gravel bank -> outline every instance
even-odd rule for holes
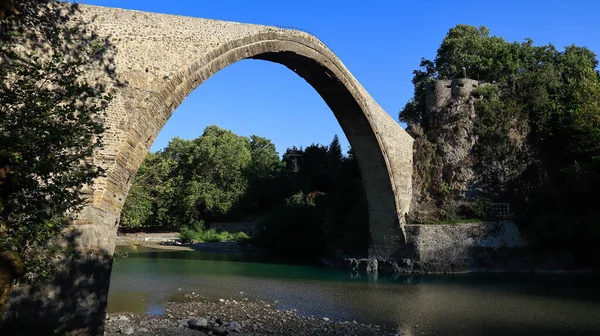
[[[143,233],[133,233],[121,234],[117,236],[116,245],[121,246],[141,246],[159,250],[178,251],[195,251],[216,253],[239,254],[249,254],[256,253],[257,249],[250,245],[239,241],[207,242],[188,244],[182,244],[179,240],[179,233]]]
[[[173,302],[167,303],[165,314],[159,316],[142,314],[120,313],[109,314],[107,318],[105,335],[109,336],[116,335],[221,335],[229,334],[234,335],[394,335],[395,331],[381,326],[361,324],[354,321],[331,321],[326,317],[301,316],[294,310],[285,311],[274,308],[272,304],[264,301],[252,301],[245,299],[240,301],[219,299],[219,301],[205,299],[196,294],[186,294],[183,302]]]

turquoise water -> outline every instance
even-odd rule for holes
[[[339,320],[355,320],[359,322],[381,324],[428,335],[600,335],[600,277],[596,275],[530,275],[520,274],[441,276],[414,276],[382,277],[352,276],[349,272],[310,265],[293,265],[234,255],[198,252],[166,251],[141,248],[130,252],[129,257],[116,259],[112,272],[108,312],[128,311],[161,314],[167,301],[177,300],[184,293],[194,292],[212,299],[244,298],[277,301],[276,307],[283,309],[297,309],[300,314]]]

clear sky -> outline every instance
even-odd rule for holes
[[[412,71],[418,67],[421,57],[432,58],[448,29],[460,23],[487,26],[493,35],[501,36],[510,41],[521,41],[528,37],[536,44],[552,43],[560,49],[571,44],[586,46],[596,52],[600,53],[600,0],[447,1],[355,0],[280,0],[274,1],[244,0],[84,0],[80,3],[146,11],[258,24],[292,26],[307,30],[318,37],[331,48],[378,103],[396,120],[399,110],[412,95]],[[269,138],[275,143],[280,154],[293,145],[306,146],[315,143],[328,144],[335,133],[339,135],[344,148],[348,147],[346,139],[332,112],[314,90],[302,79],[286,68],[278,64],[254,60],[244,60],[232,65],[216,74],[194,91],[175,112],[153,144],[152,151],[164,148],[170,139],[176,136],[189,139],[199,136],[206,126],[214,124],[246,136],[254,134]]]

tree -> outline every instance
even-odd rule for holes
[[[420,65],[420,69],[414,70],[412,82],[414,87],[414,94],[412,99],[407,102],[399,114],[399,120],[408,124],[409,125],[418,125],[426,129],[428,127],[427,123],[427,119],[425,116],[426,104],[426,100],[428,89],[428,85],[435,77],[435,66],[433,62],[422,58]]]
[[[197,210],[199,215],[213,216],[226,214],[242,196],[245,192],[247,187],[247,180],[243,173],[244,169],[250,164],[251,158],[249,147],[249,139],[237,135],[230,131],[213,126],[208,126],[201,137],[194,141],[198,155],[194,161],[195,167],[193,171],[194,175],[189,183],[186,202],[189,211]]]
[[[124,205],[121,213],[120,228],[126,230],[138,230],[146,228],[159,229],[170,229],[175,227],[172,222],[165,214],[165,210],[169,205],[179,194],[174,186],[177,185],[177,180],[171,177],[172,173],[176,168],[176,164],[174,160],[167,157],[161,152],[156,153],[148,153],[137,173]]]
[[[303,158],[302,165],[300,169],[299,176],[306,192],[319,191],[328,192],[331,180],[331,175],[329,171],[329,163],[328,147],[320,144],[312,144],[305,148]]]
[[[279,203],[285,197],[286,191],[280,183],[284,167],[284,163],[279,159],[279,155],[274,144],[268,139],[254,135],[253,134],[250,138],[250,150],[251,162],[247,167],[245,172],[248,182],[248,188],[245,195],[241,211],[246,214],[256,214],[263,213]]]
[[[430,82],[437,79],[451,79],[463,77],[463,67],[468,77],[482,81],[501,83],[509,81],[521,71],[535,67],[538,61],[546,59],[552,55],[552,46],[533,46],[533,40],[527,39],[521,43],[508,43],[501,37],[491,36],[488,28],[484,26],[478,27],[467,25],[459,24],[449,30],[438,49],[434,61],[422,58],[418,69],[413,71],[414,96],[399,113],[399,120],[410,125],[417,125],[427,131],[429,127],[425,116],[426,108],[426,98]]]
[[[282,157],[282,161],[284,164],[285,169],[289,171],[293,171],[298,168],[302,165],[304,151],[302,147],[298,148],[295,145],[291,148],[287,148],[285,152]]]
[[[264,181],[275,172],[268,170],[280,165],[278,159],[274,160],[270,152],[274,147],[268,140],[258,137],[248,138],[239,136],[230,131],[214,126],[208,126],[200,137],[193,140],[185,140],[177,137],[171,140],[165,149],[156,153],[151,153],[146,157],[139,170],[123,209],[121,220],[124,229],[158,228],[165,229],[179,229],[183,226],[194,225],[201,220],[223,219],[232,216],[248,190],[249,171],[251,171],[252,157],[251,151],[255,154],[257,167],[255,171],[259,180]]]
[[[13,266],[23,263],[25,276],[19,279],[32,283],[52,277],[55,267],[53,260],[61,250],[52,243],[69,224],[86,202],[85,188],[104,172],[90,161],[94,153],[102,148],[103,121],[104,111],[110,99],[103,87],[90,84],[85,79],[85,70],[100,59],[106,46],[102,41],[79,38],[81,31],[75,27],[67,29],[61,25],[68,19],[69,11],[59,11],[53,1],[24,1],[15,3],[13,15],[1,22],[0,37],[0,153],[0,251],[10,251]],[[43,41],[49,49],[44,57],[33,51],[23,51],[16,47],[17,41]],[[5,277],[0,285],[5,290],[13,280]],[[8,270],[14,277],[22,274]],[[68,6],[60,8],[74,9]]]
[[[478,86],[471,101],[475,105],[474,134],[475,143],[468,159],[474,164],[478,193],[495,200],[510,201],[511,207],[522,220],[521,224],[527,233],[542,245],[551,246],[558,244],[577,249],[577,240],[597,238],[600,233],[594,220],[598,213],[590,197],[600,185],[600,76],[597,70],[598,60],[592,51],[584,47],[570,46],[559,52],[552,44],[535,46],[532,40],[510,43],[492,35],[487,28],[464,25],[458,25],[449,30],[438,50],[434,61],[423,59],[418,70],[413,71],[414,95],[399,114],[400,120],[408,123],[409,129],[416,137],[414,165],[422,168],[415,171],[415,186],[419,188],[444,182],[434,162],[443,162],[436,150],[436,130],[427,124],[426,99],[430,81],[457,78],[465,67],[468,77],[495,84]],[[426,197],[441,198],[433,193],[425,193]]]
[[[339,139],[337,135],[335,135],[332,141],[328,147],[329,165],[330,173],[335,174],[340,167],[342,162],[343,156]]]

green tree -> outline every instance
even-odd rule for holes
[[[287,149],[286,153],[301,154],[300,171],[289,176],[288,182],[292,187],[286,202],[280,205],[258,222],[258,232],[255,242],[275,254],[296,258],[307,259],[327,255],[332,256],[339,250],[359,256],[366,254],[370,239],[367,205],[364,189],[358,166],[351,149],[348,152],[348,157],[342,157],[338,138],[335,136],[330,147],[314,144],[301,151],[295,147]]]
[[[436,57],[433,61],[423,58],[417,70],[413,71],[413,78],[414,94],[412,99],[407,102],[399,114],[399,120],[410,125],[417,125],[427,131],[429,127],[425,116],[426,108],[426,99],[430,81],[438,79],[451,79],[463,77],[463,67],[467,77],[487,82],[504,83],[513,79],[519,72],[536,66],[540,60],[545,60],[552,56],[553,46],[533,46],[533,40],[527,39],[521,43],[508,43],[501,37],[491,36],[488,28],[484,26],[478,27],[460,24],[449,30],[437,51]]]
[[[230,131],[213,126],[208,126],[201,137],[195,140],[197,155],[194,161],[194,175],[188,185],[186,204],[189,211],[198,215],[214,216],[226,214],[243,195],[247,188],[247,179],[243,172],[251,161],[248,139],[237,135]]]
[[[279,159],[279,155],[274,144],[268,139],[254,135],[253,134],[250,138],[250,150],[251,162],[247,167],[245,172],[248,182],[248,188],[245,194],[241,211],[245,214],[258,214],[263,213],[279,203],[285,196],[285,189],[280,184],[284,166],[284,163]]]
[[[337,135],[335,135],[331,143],[329,144],[327,153],[329,158],[329,169],[332,174],[335,174],[340,168],[342,162],[343,156],[339,139]]]
[[[306,147],[303,154],[302,164],[298,175],[302,182],[303,188],[306,192],[315,191],[320,191],[327,192],[330,186],[331,176],[329,172],[329,164],[328,147],[320,144],[312,144]]]
[[[435,77],[435,66],[433,62],[422,58],[420,65],[420,69],[414,70],[412,82],[414,87],[414,93],[413,98],[406,103],[399,115],[399,120],[408,124],[409,125],[418,125],[426,129],[428,128],[427,119],[425,116],[426,106],[426,101],[428,89],[428,85]]]
[[[200,137],[193,140],[185,140],[177,137],[171,140],[165,149],[157,153],[148,155],[139,170],[123,209],[121,223],[124,229],[136,229],[145,228],[178,229],[184,226],[193,225],[203,219],[210,220],[228,217],[246,194],[248,187],[248,170],[252,162],[251,151],[253,142],[257,166],[255,171],[263,182],[273,173],[268,171],[281,163],[269,156],[269,150],[275,148],[268,145],[266,139],[255,137],[251,140],[215,126],[208,126]]]
[[[56,267],[53,261],[61,249],[53,242],[69,224],[86,202],[86,188],[104,171],[89,160],[102,147],[103,121],[104,111],[110,99],[103,87],[93,85],[85,81],[86,68],[101,58],[107,45],[99,41],[82,39],[78,27],[65,28],[61,25],[67,19],[69,6],[62,7],[68,11],[57,11],[53,1],[23,1],[15,3],[15,14],[0,23],[0,126],[0,250],[13,254],[11,260],[20,260],[24,265],[25,276],[19,280],[34,283],[51,277]],[[33,51],[24,51],[16,48],[17,41],[43,41],[50,50],[42,57]],[[12,280],[2,276],[1,288],[5,290]],[[0,300],[0,310],[4,300],[3,296]],[[0,272],[6,274],[6,267]]]
[[[175,186],[178,185],[178,179],[171,177],[172,171],[176,169],[175,161],[167,157],[162,152],[148,154],[139,169],[129,192],[121,213],[120,228],[125,230],[156,229],[171,229],[177,227],[166,215],[166,209],[170,207],[172,201],[177,199],[178,194]]]
[[[415,165],[423,168],[416,171],[416,186],[420,188],[443,183],[443,174],[439,174],[439,169],[431,169],[434,162],[442,162],[435,149],[438,144],[432,143],[436,131],[427,124],[426,98],[431,80],[459,78],[464,67],[468,77],[495,84],[480,87],[474,94],[476,117],[474,121],[476,141],[470,158],[477,175],[479,193],[494,200],[510,201],[513,209],[532,240],[546,246],[556,245],[577,249],[577,240],[596,239],[600,233],[593,221],[599,213],[591,202],[591,196],[600,185],[599,157],[600,153],[600,78],[597,70],[598,62],[595,54],[586,47],[569,46],[560,52],[552,45],[535,46],[529,38],[521,43],[510,43],[491,35],[487,28],[462,25],[451,28],[439,47],[434,61],[422,60],[413,77],[414,95],[399,114],[400,120],[408,123],[410,132],[416,137]],[[434,194],[427,195],[440,198]]]

